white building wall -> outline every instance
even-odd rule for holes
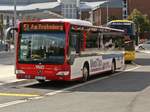
[[[78,15],[80,11],[79,9],[80,7],[79,8],[80,0],[61,0],[62,6],[62,11],[61,9],[62,15],[66,18],[72,18],[70,19],[76,18],[80,18],[78,16],[80,15]]]

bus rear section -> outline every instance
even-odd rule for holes
[[[134,22],[127,20],[114,20],[110,21],[107,25],[107,26],[112,28],[121,29],[125,31],[126,36],[124,37],[124,41],[125,57],[125,61],[127,62],[131,62],[135,60],[135,40],[136,42],[135,37],[135,26]]]
[[[136,58],[135,53],[135,48],[133,42],[133,41],[128,40],[130,41],[125,41],[124,48],[125,48],[125,52],[124,57],[125,57],[125,61],[130,63],[135,60],[135,56]]]

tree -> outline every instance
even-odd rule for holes
[[[137,45],[139,42],[139,40],[141,36],[143,37],[142,34],[143,36],[145,32],[150,32],[150,20],[149,20],[147,15],[143,15],[141,12],[136,9],[134,9],[132,13],[129,15],[128,19],[134,22],[136,27],[137,41]]]
[[[149,20],[147,15],[143,15],[141,12],[136,9],[134,9],[132,13],[129,15],[128,19],[133,21],[135,24],[137,29],[136,30],[140,33],[144,33],[146,31],[150,31],[150,20]]]

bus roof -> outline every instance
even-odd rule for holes
[[[112,28],[105,26],[107,27],[101,26],[93,26],[93,28],[101,29],[101,30],[105,32],[106,31],[107,32],[108,31],[112,31],[117,32],[124,33],[124,30],[120,29]]]
[[[117,32],[121,32],[124,33],[124,30],[112,28],[108,27],[104,27],[100,26],[99,28],[108,30]]]
[[[127,20],[113,20],[108,23],[115,22],[128,22],[133,23],[133,21]]]
[[[39,21],[46,22],[63,22],[61,23],[67,22],[74,25],[87,26],[93,26],[91,22],[83,20],[73,19],[43,19]]]

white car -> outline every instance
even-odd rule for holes
[[[150,41],[147,41],[143,43],[138,45],[138,49],[141,50],[150,50]]]

